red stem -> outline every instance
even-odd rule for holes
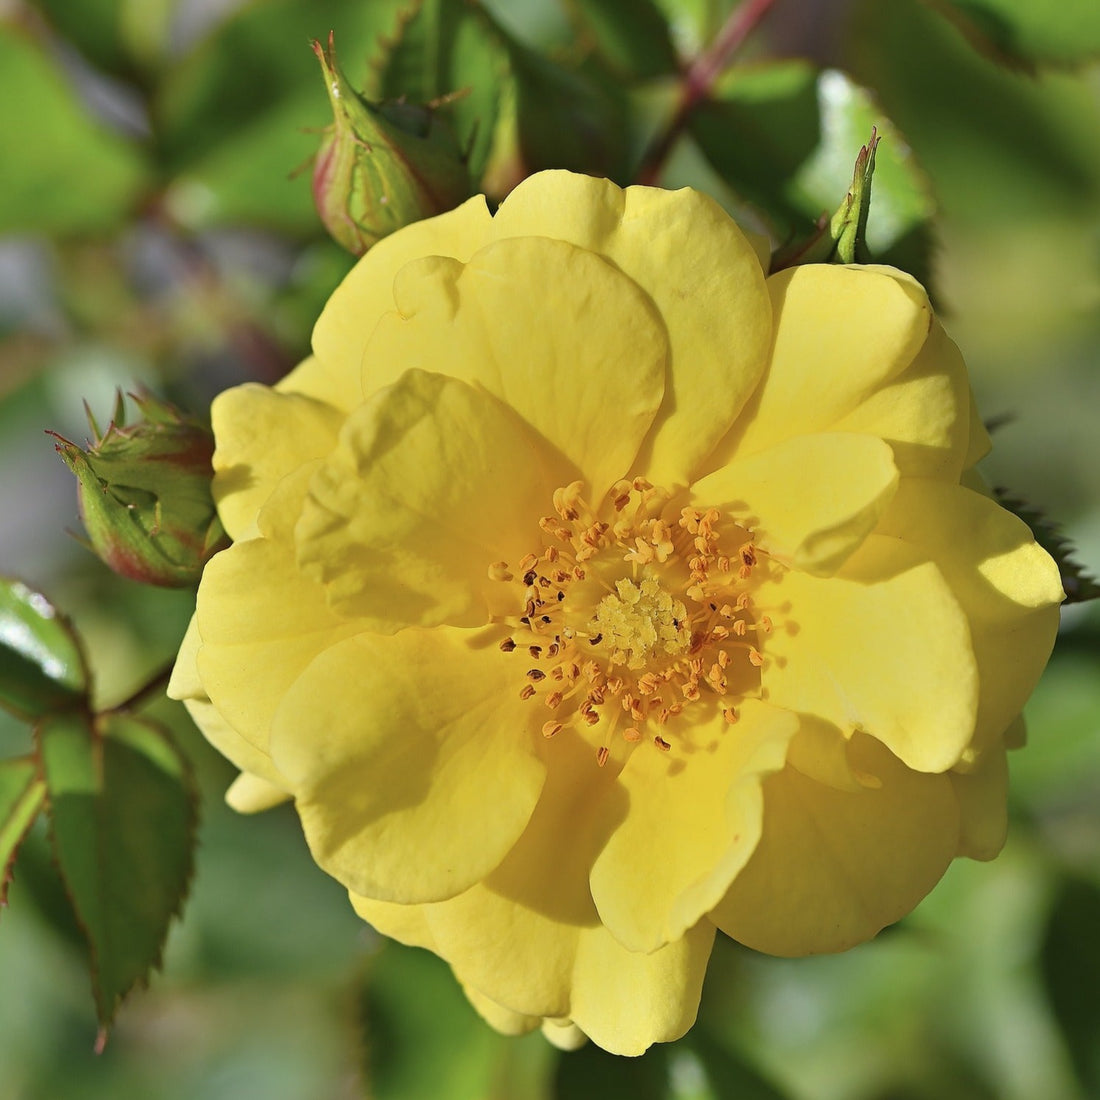
[[[649,149],[643,159],[637,175],[637,182],[646,185],[656,185],[665,161],[688,122],[691,113],[700,101],[708,97],[716,80],[729,65],[733,56],[771,8],[776,0],[745,0],[730,15],[711,45],[696,58],[686,73],[681,86],[679,102],[669,124]]]

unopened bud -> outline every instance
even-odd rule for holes
[[[147,395],[131,396],[143,419],[132,425],[125,425],[125,402],[120,392],[108,430],[102,433],[89,410],[89,423],[94,437],[87,450],[57,435],[56,449],[77,479],[80,512],[93,550],[114,572],[134,580],[171,587],[196,583],[208,558],[228,543],[211,495],[213,434],[171,405]]]
[[[398,101],[373,105],[355,92],[338,67],[331,33],[327,48],[317,41],[312,44],[322,69],[335,119],[316,156],[312,185],[315,204],[324,226],[338,243],[359,256],[380,239],[410,223],[452,209],[472,193],[468,170],[454,137],[432,108]]]

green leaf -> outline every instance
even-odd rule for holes
[[[0,22],[0,100],[9,106],[0,113],[0,147],[5,150],[4,169],[0,176],[0,232],[67,234],[108,231],[124,219],[137,202],[148,180],[146,165],[137,148],[93,118],[84,107],[55,60],[17,28]]]
[[[875,89],[876,100],[902,133],[934,184],[939,206],[945,215],[968,221],[971,228],[1002,225],[1014,218],[1032,220],[1053,209],[1066,216],[1094,216],[1095,197],[1100,186],[1100,112],[1088,84],[1053,73],[1034,80],[1001,68],[975,51],[953,23],[917,0],[857,0],[842,43],[844,67],[860,85]]]
[[[480,7],[457,0],[412,0],[378,63],[366,91],[368,99],[398,99],[405,97],[415,103],[428,103],[449,96],[456,97],[443,109],[443,117],[451,122],[460,147],[467,154],[471,179],[479,181],[490,156],[500,114],[503,84],[509,79],[509,60],[500,31]]]
[[[126,60],[119,33],[120,0],[33,0],[33,6],[41,11],[56,31],[82,52],[89,61],[103,69],[112,70],[125,68]]]
[[[31,758],[13,758],[0,761],[0,906],[6,904],[8,887],[10,883],[12,868],[19,846],[44,803],[45,785],[39,777],[36,762]]]
[[[153,111],[170,178],[166,202],[173,216],[188,228],[203,229],[227,223],[243,223],[295,234],[319,233],[322,228],[312,205],[308,175],[300,172],[316,153],[319,132],[332,120],[327,98],[317,78],[317,63],[309,43],[334,31],[353,83],[359,85],[368,71],[368,60],[380,51],[383,36],[392,33],[405,0],[375,0],[362,4],[348,4],[342,0],[253,0],[196,45],[162,78]]]
[[[802,61],[780,61],[730,69],[719,82],[712,97],[699,104],[689,120],[689,129],[705,156],[734,191],[770,216],[779,235],[809,232],[817,215],[836,208],[851,180],[851,160],[857,145],[847,151],[847,176],[838,190],[816,210],[808,214],[804,197],[790,194],[790,182],[817,147],[821,138],[816,69]]]
[[[640,1058],[625,1058],[607,1053],[591,1042],[576,1051],[565,1053],[560,1057],[554,1082],[554,1100],[571,1100],[578,1097],[598,1097],[602,1100],[667,1100],[669,1093],[669,1069],[667,1048],[659,1045],[653,1046]]]
[[[128,78],[135,76],[135,64],[150,68],[165,57],[171,41],[172,22],[178,0],[32,0],[32,5],[40,10],[54,29],[99,69]]]
[[[43,774],[48,792],[51,835],[54,854],[74,910],[87,939],[91,957],[93,989],[102,1045],[121,999],[158,965],[171,918],[179,913],[192,873],[196,809],[188,763],[162,728],[146,720],[115,714],[102,716],[94,724],[80,715],[53,717],[43,720],[37,731]]]
[[[787,1100],[787,1095],[775,1087],[736,1051],[721,1042],[697,1025],[683,1040],[681,1047],[696,1056],[701,1067],[711,1094],[716,1100],[735,1097],[739,1100]]]
[[[90,675],[76,634],[71,625],[42,594],[13,579],[0,578],[0,704],[20,717],[33,720],[47,713],[85,705],[90,684]]]
[[[594,66],[572,68],[555,63],[514,40],[507,41],[514,82],[518,142],[524,168],[528,173],[556,167],[609,178],[627,184],[628,118],[622,91]]]
[[[687,57],[695,57],[712,43],[731,12],[742,0],[653,0],[655,6],[663,12],[669,23],[673,38],[681,55]]]
[[[412,8],[381,62],[374,83],[367,88],[368,98],[398,98],[403,94],[422,102],[462,91],[450,106],[460,147],[469,149],[470,176],[477,181],[491,159],[507,158],[509,151],[494,148],[505,119],[505,109],[513,103],[522,174],[554,167],[623,178],[627,134],[625,105],[620,92],[590,68],[566,67],[543,56],[512,37],[483,10],[462,0],[423,0]]]
[[[372,1100],[437,1100],[444,1093],[448,1100],[546,1100],[546,1082],[555,1052],[540,1034],[515,1039],[495,1033],[471,1008],[449,968],[442,960],[423,950],[388,943],[370,964],[364,991],[365,1078]]]
[[[1032,0],[939,0],[943,10],[952,16],[966,35],[980,48],[1022,63],[1074,64],[1096,59],[1100,54],[1100,6],[1093,0],[1052,0],[1037,3]]]
[[[822,72],[802,61],[779,61],[731,69],[720,81],[712,98],[699,106],[688,126],[706,157],[735,193],[760,208],[785,246],[780,252],[798,253],[820,233],[820,220],[838,208],[852,183],[853,160],[874,126],[882,139],[875,156],[874,197],[867,214],[866,241],[872,259],[898,265],[926,283],[930,274],[930,219],[936,207],[928,183],[903,137],[866,91],[836,69]]]
[[[1041,953],[1042,971],[1050,1004],[1058,1021],[1075,1069],[1088,1097],[1100,1095],[1100,999],[1096,996],[1100,985],[1100,940],[1097,935],[1100,924],[1100,887],[1089,881],[1070,879],[1063,883],[1055,902],[1047,927]]]
[[[672,42],[668,19],[652,0],[567,0],[566,6],[577,29],[582,45],[591,44],[613,72],[628,80],[643,80],[677,73],[680,62]]]

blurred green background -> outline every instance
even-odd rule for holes
[[[310,200],[308,163],[329,109],[309,40],[333,30],[349,78],[371,92],[423,101],[470,86],[451,118],[496,198],[529,171],[558,164],[632,181],[673,113],[684,71],[727,22],[733,0],[423,0],[8,0],[0,9],[0,568],[44,589],[88,639],[101,700],[123,698],[172,656],[191,610],[193,594],[149,589],[113,576],[63,531],[78,527],[73,482],[43,430],[84,438],[83,400],[106,418],[116,389],[144,384],[201,415],[217,391],[248,379],[273,382],[306,353],[312,320],[353,259],[325,237]],[[241,819],[220,802],[232,772],[172,703],[153,706],[193,758],[203,794],[201,840],[191,897],[169,940],[162,971],[124,1006],[105,1054],[98,1056],[86,963],[40,832],[23,846],[0,930],[0,1098],[374,1098],[717,1100],[1079,1100],[1100,1096],[1100,607],[1067,607],[1058,649],[1028,709],[1030,744],[1012,757],[1011,837],[994,864],[957,863],[913,917],[846,955],[786,962],[719,943],[708,976],[699,1024],[685,1041],[628,1062],[591,1050],[561,1056],[537,1036],[504,1040],[477,1021],[442,964],[422,953],[385,945],[353,916],[339,888],[312,865],[290,810]],[[1056,519],[1095,574],[1100,558],[1100,13],[1094,0],[776,0],[658,165],[661,183],[702,187],[778,246],[838,204],[873,121],[883,134],[869,236],[873,251],[925,277],[970,366],[982,414],[1003,419],[985,475]],[[27,728],[0,715],[0,757],[27,752]]]

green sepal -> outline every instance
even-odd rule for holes
[[[811,263],[834,263],[849,264],[871,262],[871,257],[866,242],[866,230],[869,213],[876,152],[880,139],[876,128],[872,127],[869,142],[860,148],[855,160],[851,185],[845,197],[831,218],[821,217],[812,234],[782,247],[772,255],[771,272],[793,266]]]

